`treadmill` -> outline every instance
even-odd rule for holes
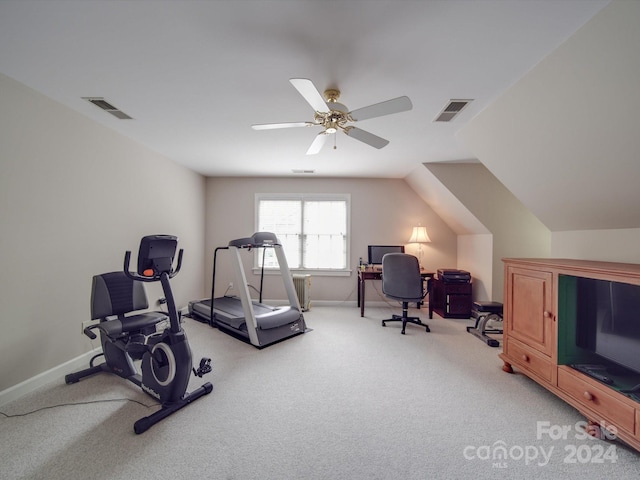
[[[253,236],[230,241],[227,246],[215,248],[211,298],[189,302],[189,312],[192,318],[208,324],[260,348],[305,332],[307,329],[283,249],[275,234],[268,232],[256,232]],[[262,288],[264,277],[264,265],[261,277],[261,287],[259,291],[259,300],[251,299],[241,256],[242,250],[251,250],[258,248],[274,248],[289,305],[279,306],[270,306],[262,303]],[[223,296],[216,298],[214,293],[217,257],[220,250],[228,250],[232,257],[231,264],[235,273],[238,296]]]

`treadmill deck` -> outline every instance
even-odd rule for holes
[[[302,315],[295,309],[293,309],[289,306],[275,307],[263,304],[253,300],[252,303],[253,312],[257,322],[259,329],[264,330],[283,326],[299,320]],[[239,297],[233,297],[225,296],[214,299],[214,321],[217,323],[222,323],[242,332],[247,332],[245,313],[241,301]],[[199,316],[204,318],[210,321],[211,309],[211,299],[205,299],[197,302],[193,302],[191,306],[193,311]]]

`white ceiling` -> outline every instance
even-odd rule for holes
[[[292,0],[146,1],[62,1],[0,0],[0,72],[204,175],[290,176],[293,169],[311,169],[321,176],[404,177],[423,162],[473,160],[473,156],[454,134],[606,5],[609,0],[461,0],[439,1],[373,0],[296,1]],[[410,96],[414,110],[360,122],[357,126],[391,141],[380,151],[339,133],[335,151],[331,140],[317,156],[304,155],[320,127],[259,131],[251,130],[250,124],[313,120],[313,111],[289,82],[290,78],[310,78],[321,92],[331,86],[343,91],[339,101],[354,109],[403,95]],[[433,123],[433,120],[451,98],[475,99],[451,124]],[[80,98],[88,96],[102,97],[134,118],[120,121]]]

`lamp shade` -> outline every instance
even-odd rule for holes
[[[408,242],[409,243],[427,243],[431,242],[426,229],[424,226],[417,226],[413,228],[412,234]]]

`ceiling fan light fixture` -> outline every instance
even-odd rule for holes
[[[315,138],[307,151],[307,155],[317,154],[325,143],[328,135],[335,134],[340,130],[355,139],[377,149],[384,148],[390,141],[348,124],[348,123],[407,111],[412,109],[412,103],[407,96],[399,97],[351,111],[344,105],[338,102],[340,91],[335,88],[330,88],[324,91],[324,96],[320,93],[311,80],[302,78],[290,79],[290,82],[313,109],[315,113],[313,122],[301,122],[269,124],[256,124],[251,126],[255,130],[309,126],[316,126],[324,128]],[[337,135],[334,135],[334,149],[337,149],[335,144]]]

